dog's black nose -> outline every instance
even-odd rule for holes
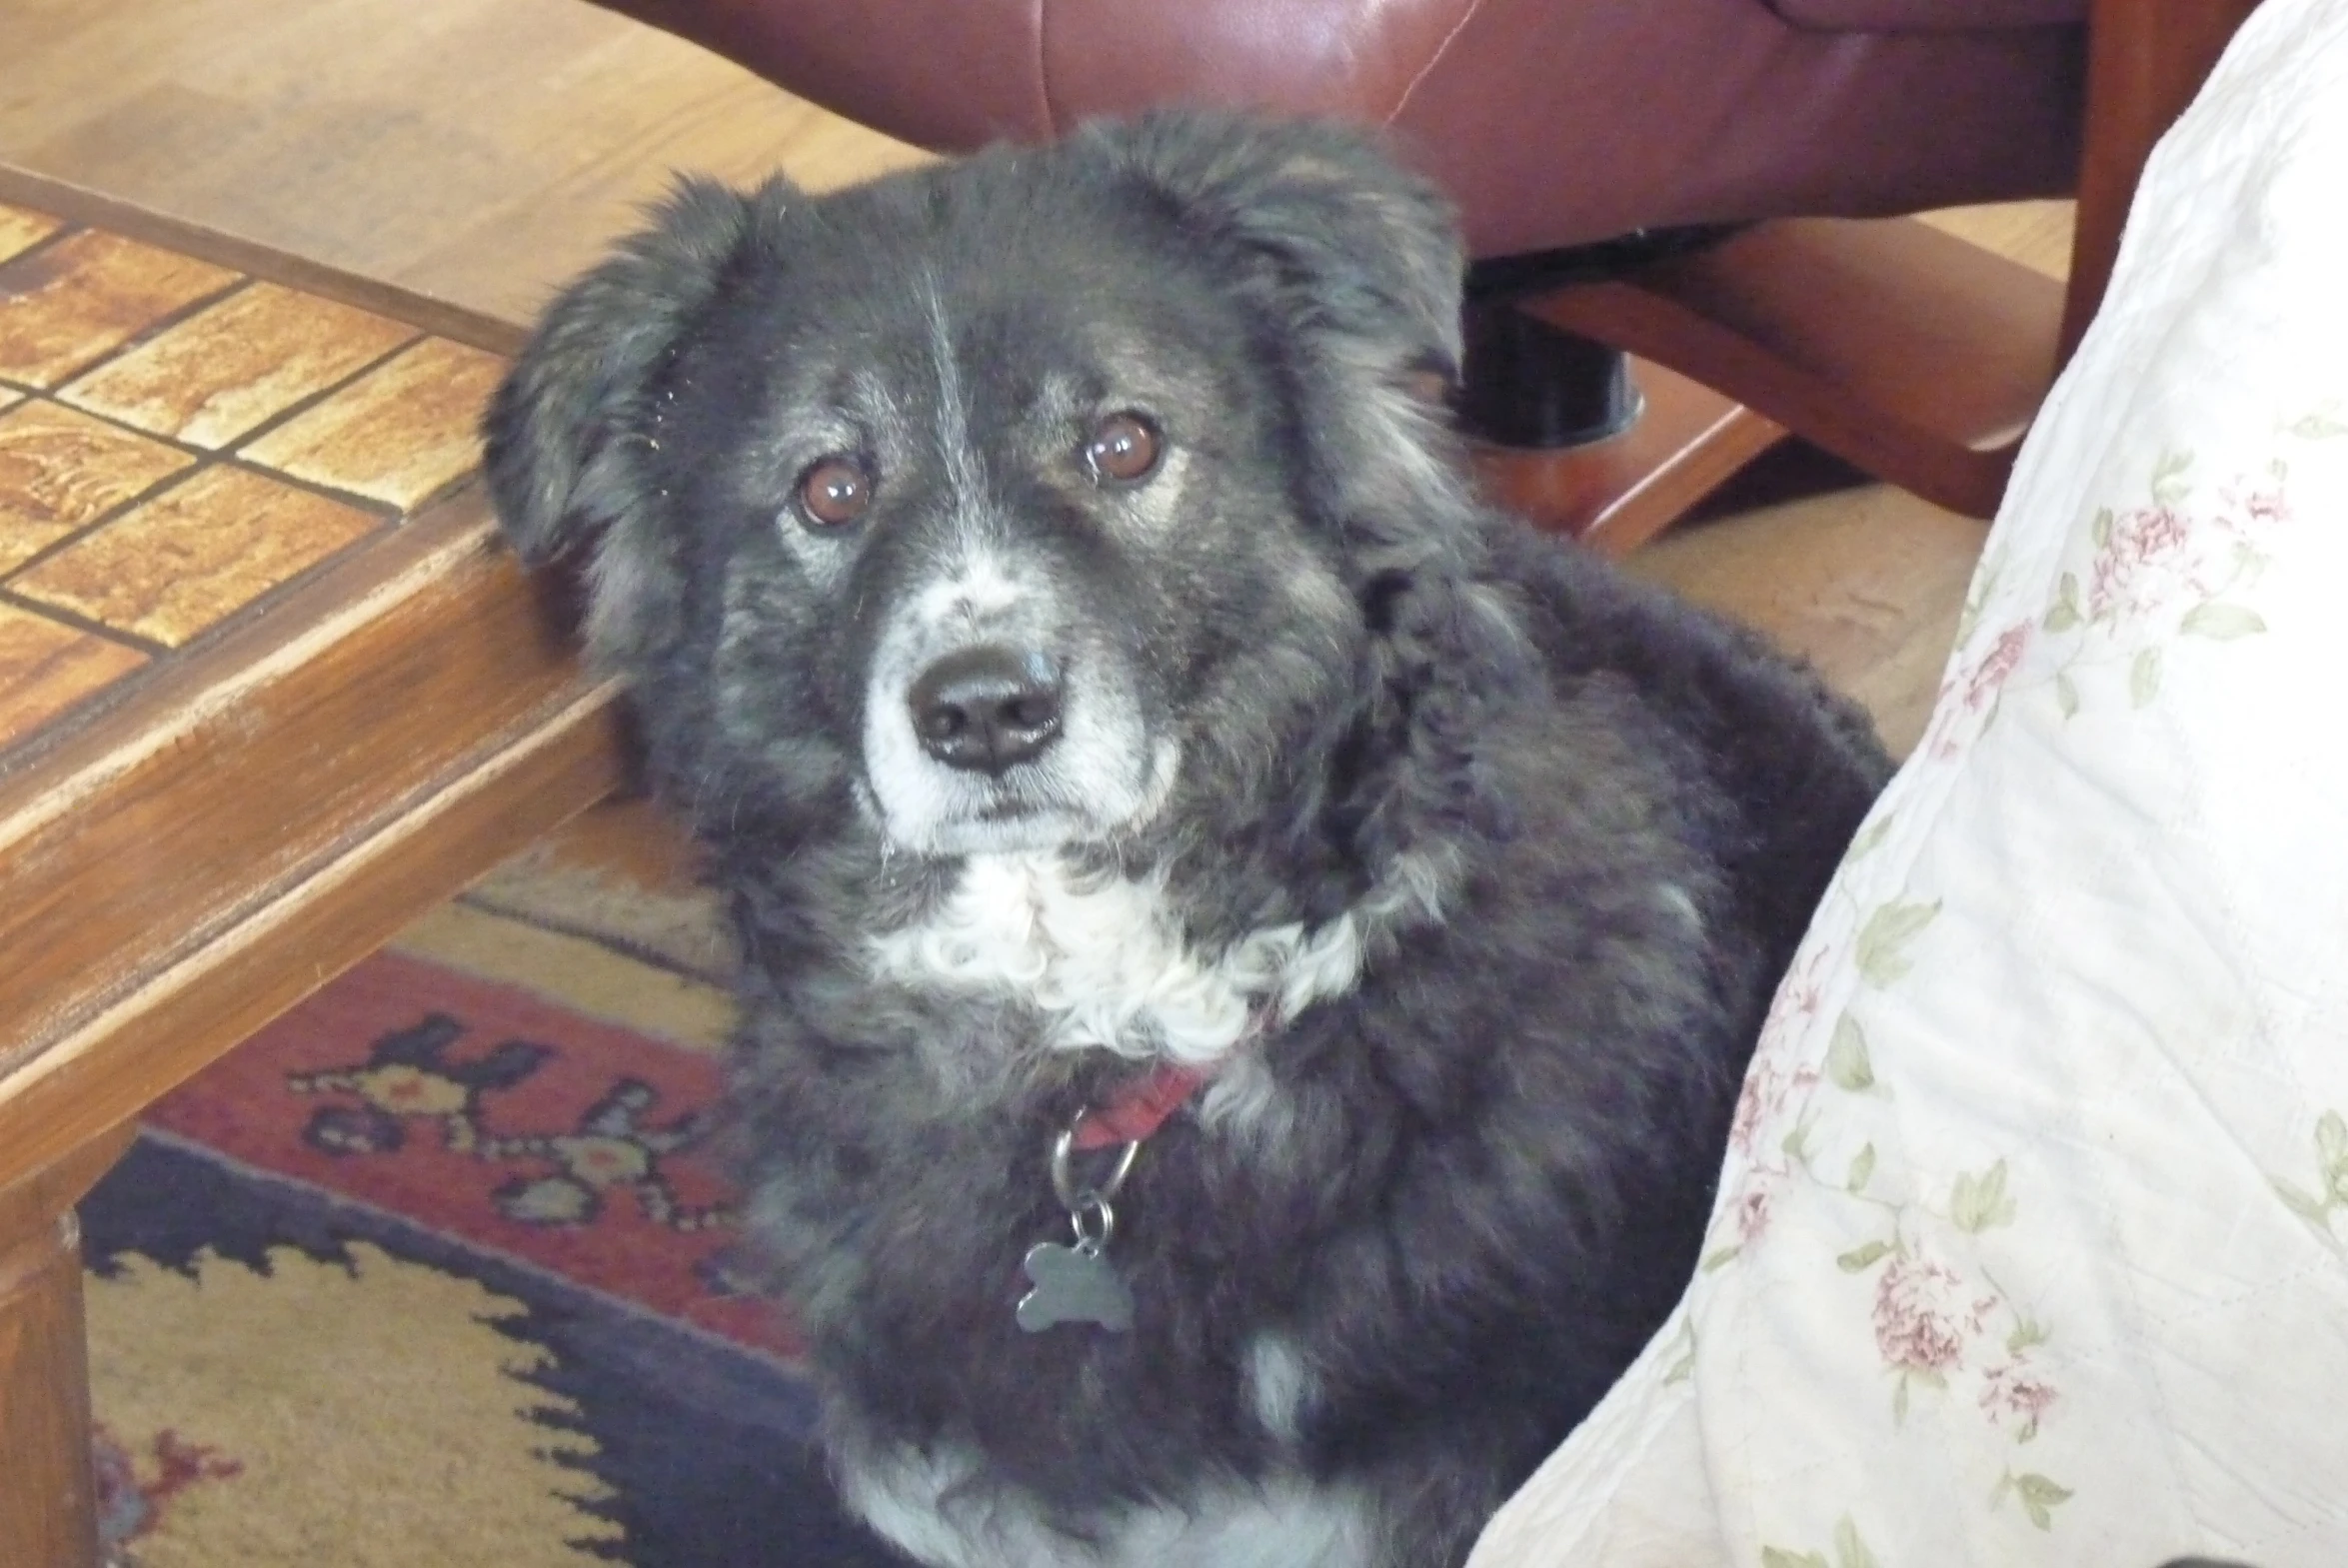
[[[1062,718],[1062,692],[1058,671],[1050,660],[995,644],[960,651],[937,662],[916,681],[908,697],[914,725],[924,749],[938,761],[957,769],[998,775],[1041,754],[1058,735]]]

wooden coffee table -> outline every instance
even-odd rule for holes
[[[0,1563],[10,1568],[88,1568],[97,1561],[79,1253],[72,1206],[122,1151],[143,1108],[495,862],[609,792],[623,771],[608,693],[580,677],[559,624],[496,543],[476,471],[475,420],[519,334],[511,328],[0,168]]]

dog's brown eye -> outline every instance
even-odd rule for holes
[[[1158,465],[1163,441],[1157,428],[1143,416],[1128,411],[1110,415],[1095,427],[1085,447],[1085,462],[1098,479],[1108,483],[1131,484],[1148,477]]]
[[[799,505],[809,521],[823,528],[837,528],[856,521],[869,507],[872,491],[872,479],[860,461],[844,456],[832,456],[819,461],[804,473],[799,486]]]

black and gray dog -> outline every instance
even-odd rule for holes
[[[1461,250],[1444,203],[1364,140],[1330,127],[1169,114],[811,198],[778,181],[747,197],[697,182],[555,303],[490,415],[490,479],[510,537],[534,563],[575,551],[588,564],[592,652],[632,685],[656,782],[705,844],[745,949],[734,1102],[753,1236],[815,1347],[834,1471],[854,1509],[929,1564],[1407,1568],[1458,1563],[1493,1508],[1581,1418],[1666,1315],[1692,1269],[1742,1068],[1773,986],[1888,764],[1863,718],[1761,643],[1475,505],[1437,415],[1457,358]]]

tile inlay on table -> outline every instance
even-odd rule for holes
[[[0,738],[30,732],[98,690],[146,664],[146,655],[121,644],[0,603]]]
[[[62,227],[61,221],[46,215],[0,203],[0,261],[4,261],[44,239]]]
[[[435,339],[424,341],[251,444],[246,456],[289,475],[395,506],[412,507],[473,468],[479,460],[475,423],[504,370],[503,359],[463,345]]]
[[[0,1566],[102,1568],[74,1205],[125,1148],[144,1109],[465,884],[624,783],[626,757],[609,686],[580,671],[571,642],[507,550],[476,475],[479,410],[522,335],[517,327],[0,164]]]
[[[150,433],[214,450],[238,440],[295,405],[336,385],[417,337],[415,330],[355,308],[267,283],[256,283],[200,311],[60,390],[60,400]]]
[[[26,599],[74,613],[92,622],[172,647],[180,646],[257,597],[371,532],[381,520],[335,500],[235,466],[212,466],[12,579],[8,587]]]
[[[234,272],[196,259],[98,230],[82,230],[0,265],[0,378],[37,387],[53,386],[179,310],[223,291],[239,280]]]
[[[96,522],[168,478],[196,465],[189,455],[73,410],[35,401],[0,415],[0,573],[12,572],[59,541]]]
[[[445,494],[478,466],[476,423],[506,361],[363,308],[23,206],[0,204],[0,756],[88,699],[169,662],[179,650]]]

